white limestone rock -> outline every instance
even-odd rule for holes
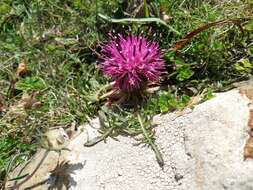
[[[216,97],[195,107],[193,111],[173,120],[175,113],[156,116],[153,121],[159,125],[156,129],[157,143],[164,157],[165,164],[164,168],[160,168],[156,161],[154,154],[150,148],[139,146],[133,146],[134,140],[127,137],[119,137],[120,142],[110,139],[106,143],[102,142],[92,147],[84,147],[83,145],[87,140],[87,133],[91,139],[98,135],[95,129],[88,125],[84,126],[84,131],[76,137],[70,140],[68,147],[71,151],[66,151],[61,155],[60,160],[69,160],[69,165],[65,171],[65,178],[58,177],[57,182],[60,184],[67,181],[65,189],[80,190],[181,190],[186,190],[190,189],[199,190],[253,190],[253,160],[243,160],[243,148],[248,135],[247,132],[247,125],[249,114],[249,100],[241,95],[236,89],[228,92],[217,94]],[[47,189],[55,183],[49,171],[56,166],[58,158],[58,154],[49,153],[48,159],[45,160],[43,166],[36,172],[36,176],[20,187],[20,189],[28,188],[39,182],[49,178],[46,184],[39,186],[33,189]],[[34,169],[38,161],[35,159],[24,169],[23,174]],[[92,125],[99,129],[99,124],[98,120],[94,120]],[[12,173],[12,177],[16,176],[19,170],[19,168]],[[8,183],[8,187],[14,184]]]

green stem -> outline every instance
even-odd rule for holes
[[[158,164],[162,167],[163,167],[164,163],[164,161],[161,153],[158,148],[156,144],[154,144],[154,143],[149,136],[147,131],[144,125],[140,114],[138,110],[137,112],[138,122],[139,120],[139,122],[144,135],[152,149],[155,153]]]
[[[149,17],[149,13],[148,9],[147,2],[148,1],[144,0],[144,6],[145,16],[146,18]]]

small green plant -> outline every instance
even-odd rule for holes
[[[30,91],[35,90],[33,91],[44,90],[46,88],[46,84],[44,80],[42,78],[38,77],[27,77],[22,79],[21,79],[17,81],[15,85],[15,89],[23,91]]]
[[[173,94],[169,92],[164,91],[160,93],[159,98],[159,103],[160,111],[163,113],[167,113],[165,112],[176,110],[180,110],[184,108],[189,102],[190,101],[190,97],[185,95],[179,98],[176,98]]]
[[[6,137],[0,139],[0,147],[1,151],[0,158],[0,174],[1,178],[0,182],[0,186],[4,184],[5,180],[7,180],[6,177],[12,170],[14,168],[19,164],[26,160],[28,158],[35,152],[36,148],[35,146],[27,144],[20,142],[16,139],[9,137],[4,138]],[[1,124],[0,126],[1,128]]]
[[[244,58],[246,59],[239,60],[235,65],[235,68],[238,72],[244,74],[244,73],[248,74],[246,73],[251,73],[252,71],[253,65],[253,61],[252,64],[248,58]]]

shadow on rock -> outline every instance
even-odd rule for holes
[[[76,182],[71,175],[72,174],[74,174],[76,170],[79,170],[83,168],[86,162],[82,163],[70,164],[69,161],[63,161],[60,163],[58,163],[56,167],[51,171],[50,172],[50,177],[47,179],[37,183],[29,187],[25,188],[25,190],[30,190],[38,187],[44,184],[48,184],[49,185],[48,189],[51,190],[63,190],[68,189],[72,186],[76,186],[77,183]]]

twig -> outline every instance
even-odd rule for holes
[[[206,24],[198,28],[187,34],[187,35],[177,42],[176,43],[174,48],[172,49],[176,51],[182,49],[186,44],[190,42],[191,39],[203,31],[212,27],[216,26],[223,26],[225,24],[234,24],[238,26],[242,32],[243,34],[243,29],[241,25],[243,22],[251,20],[253,18],[240,18],[236,19],[227,19],[214,22]]]

